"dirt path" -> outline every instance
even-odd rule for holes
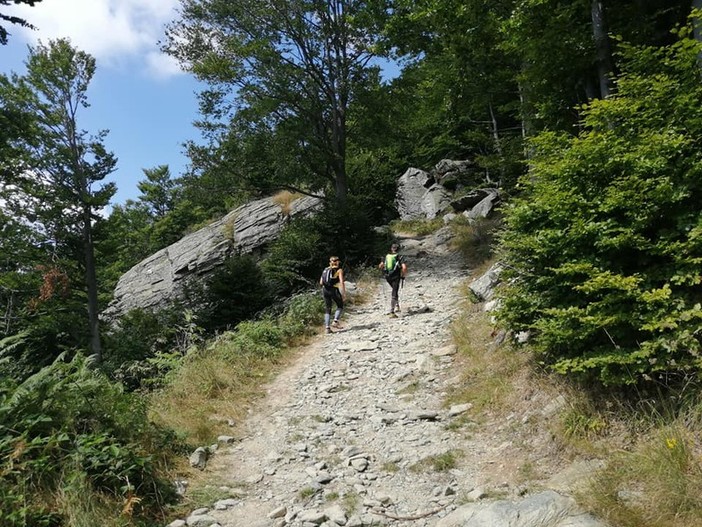
[[[463,503],[479,500],[499,488],[503,496],[517,497],[522,491],[512,477],[523,461],[511,428],[523,415],[507,423],[488,423],[479,431],[466,432],[464,428],[452,426],[468,408],[464,406],[444,407],[446,391],[459,379],[449,325],[462,308],[459,287],[470,276],[458,257],[433,236],[422,240],[405,240],[403,252],[409,255],[410,274],[401,293],[402,316],[388,318],[389,288],[384,286],[367,305],[349,309],[343,318],[343,328],[332,335],[319,335],[298,360],[269,386],[268,394],[244,425],[248,434],[237,444],[219,450],[208,466],[213,481],[231,490],[234,497],[188,518],[188,525],[267,527],[406,525],[421,527],[437,526]]]

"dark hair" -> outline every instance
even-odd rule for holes
[[[399,245],[395,243],[393,243],[390,247],[390,251],[393,252],[397,252],[399,249]]]

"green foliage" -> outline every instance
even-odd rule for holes
[[[505,35],[500,31],[503,23],[513,10],[515,2],[510,0],[486,3],[481,0],[468,0],[461,2],[438,0],[411,2],[401,0],[395,3],[393,13],[384,29],[389,43],[410,59],[399,77],[392,82],[393,107],[390,131],[395,141],[393,146],[413,166],[430,166],[442,158],[473,159],[480,168],[481,180],[487,173],[493,181],[502,180],[502,184],[511,186],[522,171],[519,161],[522,157],[519,95],[517,74],[519,70],[518,55],[504,46]]]
[[[171,178],[170,171],[168,165],[161,165],[151,169],[143,169],[146,179],[139,182],[137,186],[141,193],[140,200],[147,207],[154,218],[160,218],[164,216],[172,209],[174,195],[175,183]]]
[[[377,225],[385,224],[397,216],[394,203],[397,187],[397,177],[407,168],[404,164],[391,149],[369,148],[358,151],[353,147],[349,153],[348,166],[350,185],[350,191],[353,196],[354,207],[365,212],[369,221]]]
[[[310,287],[316,287],[320,276],[331,255],[339,256],[344,267],[368,261],[373,258],[373,250],[377,237],[372,228],[368,214],[356,205],[352,198],[349,204],[326,208],[313,217],[297,219],[285,228],[276,241],[271,244],[267,258],[262,262],[262,267],[274,293],[281,296]]]
[[[261,264],[268,281],[272,284],[272,291],[278,295],[284,295],[293,291],[310,287],[314,282],[314,278],[318,270],[321,274],[320,263],[323,257],[320,246],[322,237],[317,228],[317,222],[311,218],[295,220],[283,230],[279,236],[270,246],[267,257]]]
[[[6,309],[9,317],[5,332],[0,332],[5,338],[12,338],[17,335],[22,335],[22,339],[15,339],[11,346],[0,345],[0,376],[9,376],[15,379],[23,379],[54,361],[57,356],[64,352],[72,353],[77,349],[87,348],[88,333],[84,312],[84,294],[79,289],[82,285],[74,283],[70,276],[77,278],[73,270],[66,272],[63,267],[38,265],[23,272],[10,272],[3,276],[2,283],[17,288],[8,292]]]
[[[632,383],[666,373],[699,372],[701,303],[699,266],[702,261],[702,218],[699,207],[702,196],[702,157],[696,139],[702,132],[702,97],[697,60],[698,44],[683,31],[679,43],[663,48],[622,46],[623,68],[616,96],[584,107],[584,131],[576,138],[544,132],[533,143],[535,154],[529,176],[523,180],[524,193],[509,209],[503,242],[504,256],[508,265],[502,317],[512,328],[532,330],[534,345],[543,361],[561,373],[572,373],[609,384]]]
[[[119,386],[111,383],[102,375],[92,370],[81,356],[77,356],[70,362],[63,362],[62,358],[20,384],[5,378],[0,386],[0,424],[4,432],[0,435],[0,457],[4,468],[0,473],[0,491],[5,499],[0,510],[0,523],[9,527],[31,525],[73,525],[69,520],[81,506],[87,510],[92,500],[107,501],[114,518],[131,499],[134,518],[150,518],[176,497],[165,475],[166,462],[178,446],[171,434],[154,427],[147,418],[144,402],[134,396],[124,394]],[[82,493],[67,501],[61,498],[74,483],[81,484]],[[93,524],[104,524],[105,517],[92,517]]]
[[[252,321],[245,321],[239,324],[232,336],[230,341],[233,345],[229,351],[243,355],[248,355],[265,358],[272,358],[278,355],[284,344],[284,335],[281,328],[275,319],[266,317],[260,320]]]
[[[152,389],[164,383],[168,375],[179,367],[187,353],[202,342],[204,330],[198,323],[197,315],[181,306],[175,305],[170,308],[154,312],[135,309],[122,316],[117,324],[113,325],[106,334],[104,359],[101,369],[128,389],[133,390],[143,388]]]
[[[323,301],[321,297],[318,293],[304,293],[296,295],[289,299],[286,304],[285,309],[279,320],[283,333],[287,339],[291,339],[298,336],[310,335],[315,331],[315,327],[323,322]]]
[[[205,287],[203,307],[197,314],[205,329],[211,331],[221,330],[233,326],[246,319],[251,318],[272,302],[272,297],[265,280],[264,274],[253,257],[245,255],[231,257],[225,263],[208,281]]]
[[[209,87],[200,96],[203,120],[198,123],[209,143],[203,148],[194,147],[194,166],[204,174],[223,173],[222,164],[234,170],[237,187],[242,190],[256,189],[268,193],[277,188],[295,187],[315,191],[324,189],[344,202],[348,189],[346,169],[347,114],[357,88],[376,81],[375,69],[368,64],[374,54],[377,37],[369,11],[375,6],[362,1],[345,1],[341,17],[334,2],[287,1],[283,9],[272,9],[267,1],[251,0],[235,3],[223,0],[195,0],[182,3],[181,19],[169,26],[164,50],[176,58]]]

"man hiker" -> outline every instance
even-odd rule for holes
[[[343,268],[340,267],[340,259],[336,256],[330,256],[329,265],[323,272],[319,282],[322,287],[323,297],[325,304],[325,315],[324,320],[326,333],[332,333],[330,324],[331,316],[332,302],[336,303],[336,309],[332,323],[335,328],[340,328],[339,320],[342,313],[346,294]]]
[[[403,282],[407,274],[407,266],[404,257],[398,254],[399,246],[395,242],[390,246],[390,251],[379,265],[379,267],[383,272],[387,281],[391,287],[391,299],[390,310],[388,315],[392,317],[397,317],[396,311],[400,312],[399,297],[399,291],[401,282]]]

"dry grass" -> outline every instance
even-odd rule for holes
[[[209,444],[219,435],[233,433],[226,421],[231,420],[238,422],[244,418],[253,401],[264,395],[263,385],[279,372],[296,353],[296,348],[286,348],[282,355],[274,358],[249,355],[227,353],[225,341],[221,340],[211,345],[194,359],[186,362],[166,388],[154,394],[151,407],[154,419],[166,425],[196,444]]]
[[[598,473],[590,486],[579,497],[579,501],[591,511],[614,525],[625,527],[702,527],[702,445],[699,434],[699,422],[689,412],[673,420],[663,419],[648,430],[633,436],[630,444],[623,443],[606,458],[606,467]]]
[[[357,288],[352,295],[349,295],[348,302],[351,305],[362,305],[367,303],[373,299],[377,293],[379,277],[379,272],[377,268],[373,267],[366,267],[355,271],[355,276],[354,280]]]
[[[292,204],[303,196],[301,193],[286,191],[288,190],[284,190],[279,192],[272,197],[273,202],[277,204],[281,207],[281,213],[286,216],[290,215],[292,208]]]
[[[523,377],[528,369],[530,355],[507,345],[501,346],[493,345],[493,327],[489,320],[489,315],[483,312],[476,306],[466,303],[465,311],[452,325],[453,338],[459,352],[458,367],[461,372],[461,382],[456,385],[446,400],[446,405],[468,402],[473,404],[473,414],[479,414],[487,409],[493,413],[507,410],[513,390],[519,385],[517,381]]]
[[[462,216],[460,216],[450,223],[453,234],[452,248],[461,252],[467,264],[474,267],[479,265],[492,258],[495,239],[496,234],[502,224],[501,219],[497,218],[492,219],[481,219],[471,222]]]
[[[422,236],[434,233],[444,225],[443,218],[439,217],[434,219],[396,220],[390,223],[390,228],[392,232],[398,235],[418,236]]]

